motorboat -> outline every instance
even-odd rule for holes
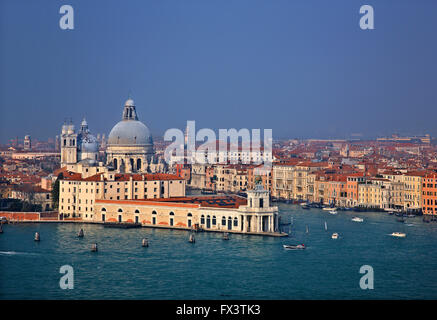
[[[361,218],[359,217],[356,217],[352,218],[352,221],[357,222],[361,222],[365,221]]]
[[[338,239],[339,235],[338,233],[333,233],[331,237],[333,239]]]
[[[304,249],[306,248],[304,244],[299,244],[297,245],[283,245],[284,249],[295,250]]]
[[[225,240],[229,240],[229,234],[228,233],[224,233],[223,236],[223,238],[221,239]]]
[[[405,233],[398,232],[394,232],[391,234],[390,235],[394,237],[399,237],[403,238],[407,236],[406,235]]]
[[[327,211],[336,210],[336,208],[334,207],[325,207],[321,209]]]
[[[306,209],[306,210],[310,209],[310,206],[306,205],[302,205],[302,207],[301,205],[302,209]]]
[[[331,214],[336,215],[337,213],[337,212],[335,209],[328,212]]]

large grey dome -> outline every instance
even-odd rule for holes
[[[122,120],[115,125],[112,129],[109,135],[108,140],[108,145],[122,145],[126,146],[133,145],[131,146],[144,145],[148,145],[152,143],[150,132],[146,125],[141,122],[137,120]]]

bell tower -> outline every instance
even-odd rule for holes
[[[67,125],[66,121],[62,127],[60,143],[61,143],[61,168],[69,164],[73,164],[77,163],[77,133],[75,132],[75,128],[73,124],[70,119],[70,121]]]

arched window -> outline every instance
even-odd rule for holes
[[[192,219],[191,221],[192,217],[192,215],[193,214],[189,213],[187,215],[187,223],[188,227],[190,227],[191,229],[192,223]]]
[[[102,212],[106,212],[106,208],[102,208],[101,210]]]
[[[117,164],[118,166],[118,162],[117,159],[114,159],[113,162],[114,169],[117,170],[118,169]]]
[[[222,226],[226,226],[226,217],[222,217],[222,224],[221,222]]]
[[[238,226],[238,219],[236,216],[234,219],[234,226]]]
[[[141,168],[141,159],[137,159],[137,170],[140,170]]]
[[[130,161],[131,169],[134,170],[135,169],[134,166],[134,159],[131,158]]]
[[[158,213],[155,211],[153,211],[152,214],[155,215]]]
[[[169,214],[170,216],[174,216],[174,212],[170,212]]]
[[[212,219],[212,225],[216,225],[216,216],[213,216]]]
[[[139,214],[140,212],[137,208],[135,211],[136,214]]]
[[[201,224],[205,224],[205,216],[203,215],[201,215]]]
[[[119,207],[118,212],[122,213],[124,211],[120,208]]]

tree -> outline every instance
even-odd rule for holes
[[[51,190],[52,198],[52,205],[53,209],[57,209],[59,204],[59,190],[60,180],[64,179],[63,178],[63,175],[61,171],[58,176],[56,180],[53,184],[52,191]]]

